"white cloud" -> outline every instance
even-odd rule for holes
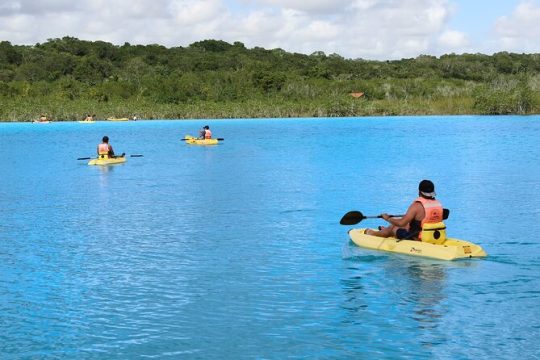
[[[496,21],[494,29],[498,44],[496,46],[498,51],[505,50],[505,51],[528,52],[540,52],[540,7],[536,1],[526,1],[519,4],[510,16],[505,16],[500,18]]]
[[[286,7],[262,8],[257,12],[255,25],[253,16],[236,21],[236,33],[245,34],[239,40],[244,42],[249,46],[280,47],[286,50],[307,53],[321,50],[327,53],[337,53],[346,57],[356,58],[360,57],[386,59],[416,56],[422,53],[428,53],[437,47],[435,35],[444,30],[449,14],[450,6],[446,0],[350,0],[337,2],[325,1],[317,1],[308,5],[298,1],[292,1]],[[331,5],[327,13],[321,14],[311,11],[316,4],[319,10]],[[282,0],[263,0],[267,4],[280,5]]]
[[[196,1],[182,0],[172,0],[168,7],[179,24],[183,26],[201,24],[209,21],[211,22],[215,19],[219,18],[226,10],[222,6],[219,0]]]
[[[32,14],[37,16],[45,13],[58,12],[68,12],[80,10],[79,2],[67,0],[2,0],[0,7],[0,16],[3,16],[15,14]]]
[[[336,53],[349,58],[382,59],[395,59],[413,57],[423,54],[438,54],[471,50],[470,35],[448,28],[448,21],[455,13],[455,4],[450,0],[222,0],[0,0],[0,39],[20,44],[32,44],[63,36],[72,36],[87,40],[103,40],[118,44],[129,42],[133,44],[146,44],[155,43],[167,46],[185,46],[204,39],[218,39],[230,42],[241,41],[248,47],[281,48],[289,51],[309,54],[316,51],[323,51],[328,54]],[[540,11],[535,1],[528,1],[521,4],[510,16],[499,19],[495,28],[502,45],[513,49],[534,50],[539,36]]]
[[[464,49],[469,46],[469,42],[468,37],[465,33],[457,31],[452,30],[448,30],[439,35],[438,41],[441,47],[445,49],[455,50]]]
[[[256,3],[271,5],[277,8],[294,10],[307,13],[322,14],[341,13],[351,5],[355,1],[347,0],[336,0],[332,1],[324,0],[255,0]]]

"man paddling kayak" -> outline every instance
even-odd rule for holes
[[[208,125],[205,126],[200,129],[199,134],[199,139],[211,139],[212,137],[212,133]]]
[[[205,137],[206,131],[204,127],[203,126],[199,132],[199,136],[198,139],[204,139]]]
[[[366,229],[366,234],[375,236],[384,237],[394,236],[401,239],[419,240],[423,225],[429,223],[437,223],[443,221],[443,208],[441,203],[435,199],[436,194],[434,184],[429,180],[422,180],[419,185],[419,195],[409,207],[405,216],[398,218],[394,218],[385,213],[380,216],[392,226],[380,227],[378,231],[370,229]]]
[[[114,151],[112,147],[109,143],[109,139],[107,135],[102,138],[102,143],[101,143],[97,146],[97,150],[98,158],[102,158],[106,155],[110,158],[115,158]],[[123,154],[118,157],[122,157],[125,155],[123,152]]]

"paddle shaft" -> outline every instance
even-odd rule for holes
[[[358,223],[365,219],[382,218],[382,215],[370,216],[365,216],[359,211],[350,211],[344,215],[340,221],[341,226],[342,225],[353,225]],[[449,215],[449,209],[443,209],[443,219],[447,219]],[[406,215],[388,215],[388,216],[394,218],[399,217],[403,217]]]
[[[93,158],[90,157],[80,157],[82,158],[77,158],[77,160],[89,160]],[[143,155],[141,154],[133,154],[135,155],[130,155],[130,157],[143,157]],[[115,156],[118,157],[124,157],[124,155],[120,156]]]
[[[382,218],[382,215],[379,215],[375,216],[363,216],[364,219],[373,218]],[[390,217],[402,217],[406,215],[404,215],[387,215]]]
[[[196,140],[215,140],[222,141],[225,139],[223,138],[206,139],[192,138],[188,139],[185,138],[181,139],[181,141]]]

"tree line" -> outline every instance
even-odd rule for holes
[[[7,41],[0,42],[0,121],[29,121],[43,114],[55,120],[77,120],[89,112],[103,118],[110,116],[148,118],[208,118],[389,115],[430,114],[525,114],[538,113],[540,96],[540,54],[519,54],[502,52],[491,55],[477,54],[447,54],[439,57],[424,55],[415,58],[390,61],[347,59],[337,54],[313,53],[309,55],[288,52],[281,49],[247,48],[240,42],[229,43],[218,40],[203,40],[184,47],[169,48],[159,45],[133,45],[126,43],[120,46],[101,41],[85,41],[70,36],[31,46],[14,45]]]

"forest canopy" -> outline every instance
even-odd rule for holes
[[[447,54],[439,57],[424,55],[415,58],[390,61],[378,61],[359,59],[346,59],[339,55],[316,52],[309,55],[289,52],[281,49],[248,48],[241,42],[228,43],[220,40],[207,40],[196,42],[186,47],[167,48],[160,45],[116,45],[101,41],[85,41],[70,36],[31,46],[13,45],[7,41],[0,42],[0,121],[30,121],[44,114],[54,120],[77,120],[89,113],[97,114],[97,118],[132,116],[140,118],[185,118],[294,117],[432,114],[538,114],[540,81],[540,54],[519,54],[502,52],[491,55],[477,54]]]

